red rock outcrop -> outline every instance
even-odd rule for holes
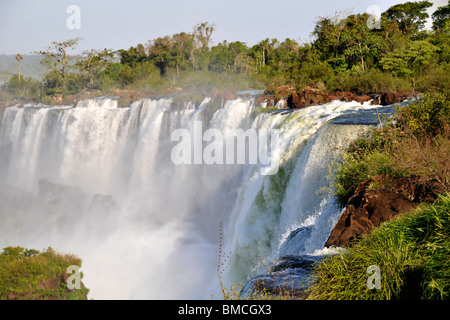
[[[296,92],[292,92],[287,98],[287,106],[290,108],[302,108],[307,107],[313,105],[318,105],[326,103],[331,101],[328,94],[318,89],[310,87],[306,87]]]
[[[389,176],[377,176],[367,180],[357,187],[354,194],[348,201],[346,210],[343,212],[325,244],[326,247],[333,246],[345,247],[351,245],[351,241],[358,238],[362,235],[368,233],[373,229],[382,223],[396,218],[400,214],[411,211],[417,207],[420,202],[433,202],[437,197],[441,190],[437,181],[426,178],[416,176],[412,176],[405,178],[393,178]]]

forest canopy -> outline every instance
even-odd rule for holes
[[[108,49],[86,51],[79,55],[73,55],[73,50],[83,40],[79,38],[53,43],[47,48],[37,53],[42,57],[42,64],[45,68],[45,73],[42,81],[23,77],[20,73],[20,61],[18,60],[18,73],[2,86],[0,98],[3,102],[17,99],[50,102],[53,96],[58,95],[63,97],[94,91],[99,91],[106,94],[124,90],[132,90],[145,93],[167,92],[168,88],[185,91],[193,90],[208,92],[214,90],[233,91],[254,88],[272,90],[277,87],[287,85],[298,89],[311,86],[327,91],[354,91],[360,93],[376,93],[385,90],[432,91],[446,91],[450,85],[448,80],[450,57],[450,3],[437,9],[431,16],[432,30],[424,30],[426,19],[431,18],[426,10],[433,5],[428,0],[394,5],[382,13],[377,28],[367,22],[373,18],[367,13],[346,14],[337,12],[334,16],[317,18],[310,42],[300,43],[293,39],[264,39],[252,46],[240,41],[213,43],[215,25],[208,22],[199,23],[189,32],[182,32],[153,39],[129,48],[115,51]]]

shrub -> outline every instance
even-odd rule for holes
[[[416,135],[430,135],[434,136],[445,131],[445,124],[450,124],[450,99],[446,94],[440,93],[427,93],[419,99],[407,106],[401,108],[397,108],[396,124],[397,126],[411,131]]]
[[[338,74],[333,81],[333,87],[329,86],[331,90],[352,91],[362,94],[371,93],[378,93],[387,90],[393,91],[404,90],[411,90],[411,83],[404,79],[393,76],[390,72],[382,72],[381,70],[374,68],[365,70],[351,70]]]
[[[78,257],[68,254],[60,254],[51,248],[40,252],[36,250],[19,247],[6,247],[0,254],[0,300],[7,299],[8,294],[12,294],[21,299],[85,299],[89,290],[82,286],[82,288],[71,292],[66,290],[66,284],[61,281],[58,289],[46,291],[38,288],[37,285],[39,280],[45,280],[61,276],[66,269],[71,265],[76,265],[81,267],[81,261]]]
[[[32,78],[25,78],[21,76],[19,81],[19,76],[16,74],[10,78],[8,82],[4,83],[1,88],[5,95],[12,99],[12,98],[19,99],[26,101],[32,100],[33,101],[38,101],[42,91],[42,85],[39,81]]]
[[[419,92],[437,92],[446,93],[448,97],[450,93],[449,89],[450,87],[450,77],[448,76],[450,73],[450,63],[446,62],[439,65],[435,64],[431,64],[427,69],[423,71],[421,75],[417,77],[416,84],[416,90]]]

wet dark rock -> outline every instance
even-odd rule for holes
[[[275,265],[269,270],[272,272],[276,272],[288,269],[296,269],[300,268],[307,271],[311,271],[314,269],[315,265],[323,256],[296,256],[286,256],[281,258],[277,260]]]
[[[290,270],[282,273],[258,276],[250,280],[242,290],[240,294],[243,297],[250,297],[252,296],[257,297],[265,294],[285,296],[288,295],[291,297],[301,299],[305,297],[305,291],[310,285],[309,272],[304,272],[297,270]]]
[[[242,289],[240,293],[240,297],[257,297],[264,294],[288,296],[295,299],[303,299],[306,297],[305,290],[311,286],[312,282],[311,273],[318,261],[326,256],[295,256],[293,255],[280,258],[275,261],[275,265],[270,269],[269,273],[263,275],[259,275],[251,279]]]
[[[297,229],[291,232],[280,248],[280,256],[287,256],[301,253],[305,251],[306,244],[310,237],[314,226],[305,226]]]

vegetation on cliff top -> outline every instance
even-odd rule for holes
[[[13,299],[42,300],[83,300],[87,299],[88,289],[83,285],[78,289],[69,289],[67,285],[68,276],[67,271],[69,266],[76,266],[81,267],[81,259],[73,255],[67,254],[60,254],[50,247],[42,252],[32,249],[27,249],[20,247],[6,247],[0,254],[0,300]]]

